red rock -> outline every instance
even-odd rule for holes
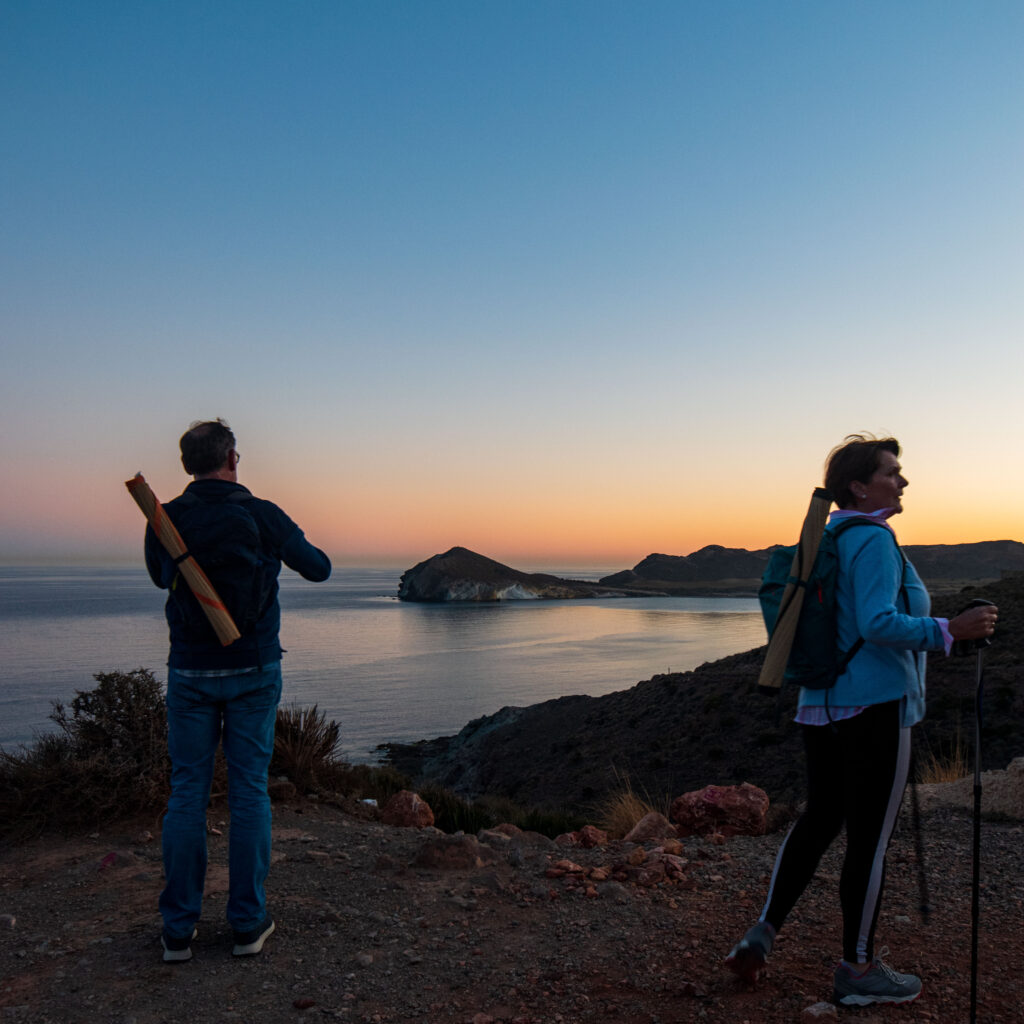
[[[417,794],[407,790],[403,790],[391,796],[383,809],[381,819],[385,824],[400,827],[412,827],[421,828],[433,825],[434,817],[431,807]]]
[[[581,829],[573,832],[560,834],[555,840],[556,844],[562,846],[574,846],[588,849],[608,844],[608,833],[592,825],[586,825]]]
[[[672,804],[671,817],[678,823],[680,835],[708,834],[726,836],[739,835],[763,835],[766,831],[766,821],[769,802],[767,794],[759,788],[748,783],[737,786],[711,786],[679,796]]]
[[[583,874],[585,870],[582,866],[570,860],[564,859],[555,862],[553,867],[566,873]]]

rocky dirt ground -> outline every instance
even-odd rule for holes
[[[50,838],[3,850],[0,864],[0,1020],[38,1024],[257,1024],[328,1019],[358,1022],[532,1022],[663,1024],[673,1021],[778,1023],[831,1016],[831,974],[840,938],[835,892],[843,843],[837,843],[779,939],[767,973],[755,989],[743,985],[721,966],[724,956],[757,914],[781,836],[682,839],[682,876],[646,887],[632,878],[597,880],[614,866],[654,858],[654,844],[565,849],[532,834],[450,838],[430,830],[388,827],[319,802],[276,807],[273,867],[268,888],[278,928],[260,957],[234,961],[225,922],[227,826],[213,814],[207,899],[191,962],[166,966],[161,959],[156,899],[162,880],[156,822],[136,822],[79,838]],[[968,1021],[970,947],[971,819],[963,810],[932,804],[923,817],[933,912],[921,923],[913,831],[906,813],[890,854],[888,895],[879,926],[879,945],[891,947],[894,966],[922,974],[925,993],[907,1006],[838,1011],[861,1024],[886,1020],[946,1022]],[[1024,1021],[1024,830],[1018,820],[984,823],[980,928],[979,1022]],[[551,877],[553,865],[567,858],[591,873]]]

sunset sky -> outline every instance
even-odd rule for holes
[[[683,554],[710,543],[753,548],[793,540],[828,450],[853,430],[898,436],[910,485],[897,529],[906,544],[1023,539],[1024,215],[1024,5],[1017,0],[822,3],[815,0],[490,0],[5,1],[0,8],[0,337],[0,561],[139,560],[142,519],[122,483],[140,469],[164,500],[184,487],[176,441],[191,420],[225,416],[238,435],[241,481],[282,505],[340,565],[407,566],[458,543],[519,566],[631,566],[652,551]]]

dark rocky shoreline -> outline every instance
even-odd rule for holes
[[[796,692],[785,693],[780,705],[756,692],[763,647],[700,666],[691,672],[657,675],[630,688],[600,697],[568,696],[524,708],[507,708],[469,723],[456,735],[385,747],[388,761],[415,779],[435,781],[465,796],[504,796],[526,805],[586,810],[627,783],[656,801],[711,784],[755,783],[767,792],[774,805],[796,803],[803,791],[802,741],[791,721]],[[1003,768],[1024,750],[1024,578],[998,580],[979,591],[970,588],[934,601],[934,614],[952,616],[969,598],[982,594],[999,605],[1001,618],[996,641],[985,655],[986,699],[983,738],[983,767]],[[974,730],[975,660],[929,655],[928,715],[914,736],[920,754],[944,757],[958,741],[969,750]]]

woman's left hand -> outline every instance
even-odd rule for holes
[[[955,640],[966,639],[978,639],[990,637],[994,633],[995,625],[998,619],[998,610],[996,606],[991,604],[972,607],[962,612],[950,621],[948,626],[950,633]]]

